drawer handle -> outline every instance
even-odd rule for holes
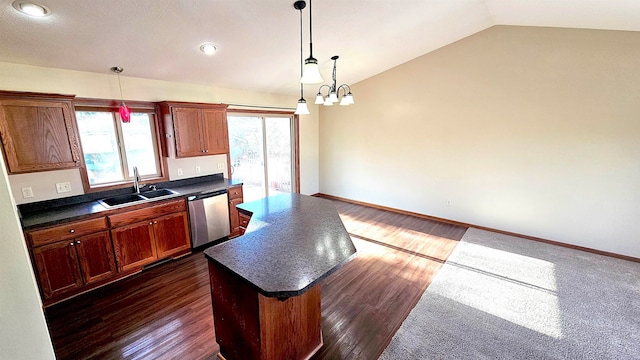
[[[71,228],[70,233],[74,234],[72,233],[75,233],[75,231],[76,230],[72,229]]]

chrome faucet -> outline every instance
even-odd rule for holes
[[[134,178],[134,189],[136,194],[140,194],[140,183],[139,185],[140,178],[137,166],[133,166]]]

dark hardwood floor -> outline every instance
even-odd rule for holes
[[[333,201],[358,251],[356,258],[322,282],[322,322],[324,345],[312,359],[377,359],[465,232],[467,228],[394,213],[339,201]],[[206,259],[200,252],[163,265],[122,281],[49,307],[45,312],[58,359],[214,359],[219,349],[215,341]]]

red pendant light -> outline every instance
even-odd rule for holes
[[[120,78],[120,74],[123,70],[123,68],[119,67],[115,66],[117,67],[112,67],[110,70],[117,74],[121,98],[121,104],[119,108],[119,112],[121,119],[122,123],[128,123],[130,122],[131,114],[130,108],[124,103]]]

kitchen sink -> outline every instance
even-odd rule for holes
[[[144,197],[149,199],[158,197],[171,195],[178,194],[177,192],[167,189],[157,189],[159,190],[154,190],[143,192],[140,194]]]
[[[111,208],[150,200],[179,194],[178,192],[168,189],[160,189],[156,190],[152,190],[140,193],[141,194],[128,194],[120,195],[98,200],[99,203],[108,208]]]
[[[99,200],[99,202],[110,207],[116,206],[144,200],[148,200],[146,198],[138,194],[126,194],[124,195],[115,196],[105,199]]]

